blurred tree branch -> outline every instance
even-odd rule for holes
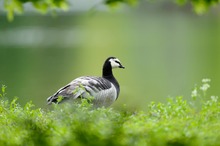
[[[24,4],[29,2],[30,3],[32,4],[34,8],[43,13],[47,13],[49,11],[54,11],[58,9],[63,10],[68,10],[68,5],[67,0],[4,0],[4,7],[7,12],[7,16],[9,21],[12,21],[14,18],[14,13],[22,13],[24,10]]]
[[[35,9],[43,13],[47,13],[48,11],[63,10],[65,11],[68,10],[68,4],[67,0],[4,0],[4,7],[7,13],[8,19],[10,21],[12,21],[14,17],[14,13],[22,13],[24,10],[24,4],[29,2],[30,3],[32,4]],[[204,13],[212,6],[217,5],[220,1],[220,0],[172,0],[178,3],[176,4],[183,5],[187,3],[190,3],[193,7],[196,13],[200,14]],[[110,6],[114,6],[119,4],[122,3],[130,5],[135,5],[139,1],[141,0],[103,0],[103,3],[106,5]]]
[[[191,3],[195,12],[198,14],[202,14],[206,12],[209,8],[216,5],[220,3],[220,0],[176,0],[176,1],[178,4],[183,5],[187,3]]]

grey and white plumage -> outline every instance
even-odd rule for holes
[[[102,73],[102,77],[88,76],[83,76],[75,79],[65,86],[59,89],[54,95],[50,96],[47,100],[48,104],[50,104],[53,102],[58,102],[58,96],[62,96],[64,100],[61,101],[64,101],[67,99],[87,98],[93,95],[94,99],[92,101],[95,106],[98,107],[105,106],[105,107],[109,106],[118,98],[120,90],[120,87],[112,72],[113,67],[114,68],[124,68],[118,59],[114,57],[108,57],[104,63]]]

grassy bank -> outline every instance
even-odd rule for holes
[[[109,108],[105,108],[93,109],[92,106],[83,100],[81,104],[68,104],[52,105],[51,109],[46,109],[34,108],[34,104],[30,102],[24,106],[20,106],[16,97],[11,101],[7,100],[5,86],[2,86],[0,97],[0,145],[11,145],[15,146],[20,145],[26,145],[30,146],[35,145],[46,145],[57,146],[72,145],[76,146],[87,145],[97,145],[138,146],[142,145],[163,146],[171,146],[176,145],[180,146],[189,145],[200,145],[204,146],[209,145],[220,145],[219,136],[220,138],[220,103],[217,96],[206,97],[206,93],[209,87],[209,80],[205,79],[200,87],[196,87],[193,91],[191,100],[186,101],[183,97],[169,98],[166,103],[156,103],[152,102],[148,104],[148,111],[131,111],[125,106],[119,111]]]

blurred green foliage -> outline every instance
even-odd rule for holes
[[[136,4],[138,1],[139,0],[105,0],[105,4],[112,6],[119,5],[117,4],[123,3],[127,4],[132,5]]]
[[[8,20],[11,21],[12,21],[14,17],[14,13],[22,13],[24,10],[24,4],[28,2],[32,4],[34,8],[43,13],[47,13],[48,11],[52,11],[52,12],[56,10],[57,9],[66,10],[68,9],[68,5],[66,0],[4,0],[4,6],[7,12]]]
[[[11,101],[7,100],[6,97],[5,86],[2,86],[2,90],[0,96],[0,145],[9,146],[27,145],[32,146],[37,145],[58,146],[62,145],[65,146],[69,145],[80,146],[96,145],[123,146],[138,146],[142,145],[155,146],[170,146],[175,145],[188,146],[201,145],[206,146],[215,145],[219,145],[220,115],[220,103],[217,96],[207,97],[205,101],[199,92],[207,92],[201,88],[197,91],[196,97],[197,101],[193,99],[189,101],[184,100],[182,97],[169,98],[166,103],[158,103],[152,102],[145,106],[148,106],[148,111],[130,111],[124,106],[118,112],[110,108],[102,108],[94,109],[86,100],[82,100],[81,104],[72,103],[54,104],[52,110],[40,109],[41,108],[34,109],[34,104],[31,102],[27,102],[25,106],[21,106],[16,97]],[[194,102],[201,101],[201,106],[195,106]],[[203,82],[202,87],[210,82]]]
[[[196,12],[199,14],[201,14],[205,12],[209,9],[209,7],[216,5],[219,3],[219,0],[191,0],[192,3],[195,11]]]
[[[4,0],[4,6],[7,12],[8,20],[11,21],[12,21],[14,17],[14,13],[22,13],[24,10],[24,4],[28,2],[32,4],[34,8],[43,13],[48,13],[46,12],[51,11],[53,12],[58,9],[64,10],[68,10],[68,4],[67,0]],[[219,3],[219,0],[176,0],[177,3],[181,5],[188,3],[191,3],[196,13],[201,14],[207,11],[210,7],[215,5]],[[110,6],[114,6],[122,3],[130,5],[134,5],[138,3],[138,0],[104,0],[103,3]]]

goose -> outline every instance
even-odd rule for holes
[[[48,104],[55,103],[59,103],[63,101],[67,101],[64,99],[72,99],[83,98],[87,99],[92,96],[93,98],[92,102],[95,107],[102,107],[102,106],[106,107],[110,106],[113,102],[117,100],[118,96],[119,96],[120,88],[118,81],[116,79],[113,74],[112,69],[116,68],[120,68],[124,69],[125,68],[121,63],[118,58],[114,57],[108,57],[105,61],[102,70],[102,77],[90,76],[82,76],[75,79],[65,86],[61,88],[53,95],[47,98],[47,100]],[[60,101],[59,98],[61,96],[63,100]]]

